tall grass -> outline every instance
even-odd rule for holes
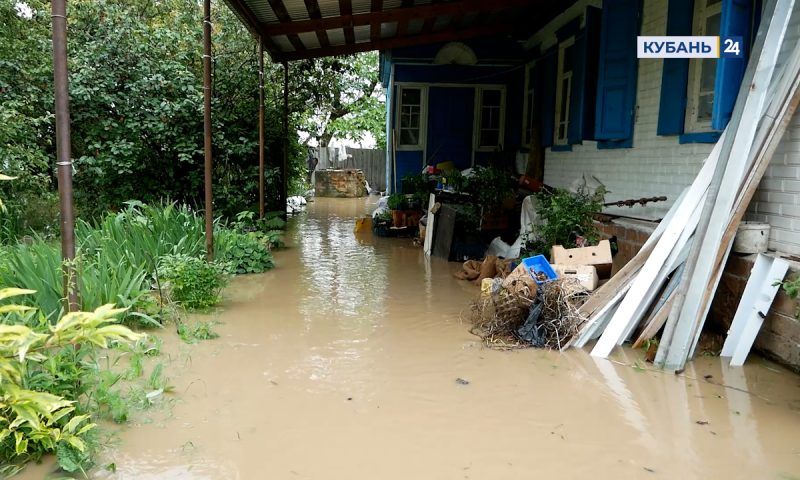
[[[82,310],[91,310],[108,303],[128,308],[126,321],[136,320],[148,324],[157,324],[160,297],[151,293],[154,285],[158,283],[160,259],[169,256],[177,256],[189,259],[202,259],[205,254],[204,221],[201,215],[184,205],[168,203],[153,206],[130,201],[122,211],[108,214],[95,224],[80,220],[76,224],[77,257],[76,267],[80,306]],[[0,254],[0,285],[36,290],[36,294],[25,300],[32,306],[36,306],[49,320],[54,321],[63,314],[64,299],[61,256],[58,246],[37,236],[30,244],[5,247]],[[216,238],[215,247],[218,257],[233,265],[232,272],[245,273],[262,271],[273,267],[269,248],[255,233],[245,234],[230,229],[219,221],[215,221]]]

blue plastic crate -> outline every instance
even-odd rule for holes
[[[536,282],[538,284],[542,284],[557,279],[558,276],[549,263],[544,255],[537,255],[537,256],[526,258],[522,260],[522,264],[524,265],[526,270]],[[542,273],[548,278],[545,280],[541,280],[538,278],[540,273]]]

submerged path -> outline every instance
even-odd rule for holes
[[[580,351],[562,353],[531,350],[500,352],[484,349],[458,317],[479,289],[451,277],[458,266],[434,259],[427,262],[409,240],[353,236],[354,218],[370,210],[371,200],[320,199],[289,224],[288,249],[277,254],[277,268],[267,274],[236,278],[227,290],[216,328],[222,338],[187,347],[170,334],[164,336],[175,400],[168,416],[126,428],[104,454],[104,463],[115,462],[117,472],[95,472],[97,478],[140,479],[345,479],[349,480],[595,478],[800,478],[800,377],[756,357],[743,369],[724,369],[717,358],[699,358],[679,377],[646,370],[635,352],[621,352],[613,361],[597,360]]]

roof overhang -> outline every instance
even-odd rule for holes
[[[274,61],[286,61],[348,54],[367,51],[502,35],[527,35],[540,28],[575,1],[554,2],[547,0],[225,0],[253,34],[261,38],[265,48]]]

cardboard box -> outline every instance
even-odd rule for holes
[[[566,278],[576,278],[584,288],[589,291],[593,291],[598,285],[599,281],[597,271],[595,267],[591,265],[565,265],[553,264],[552,267],[558,273],[559,277]]]
[[[612,267],[612,258],[610,244],[609,240],[601,240],[597,246],[593,246],[580,248],[566,249],[559,245],[553,246],[551,252],[551,264],[574,266],[579,265],[591,265],[595,267],[597,274],[600,279],[610,278]]]

